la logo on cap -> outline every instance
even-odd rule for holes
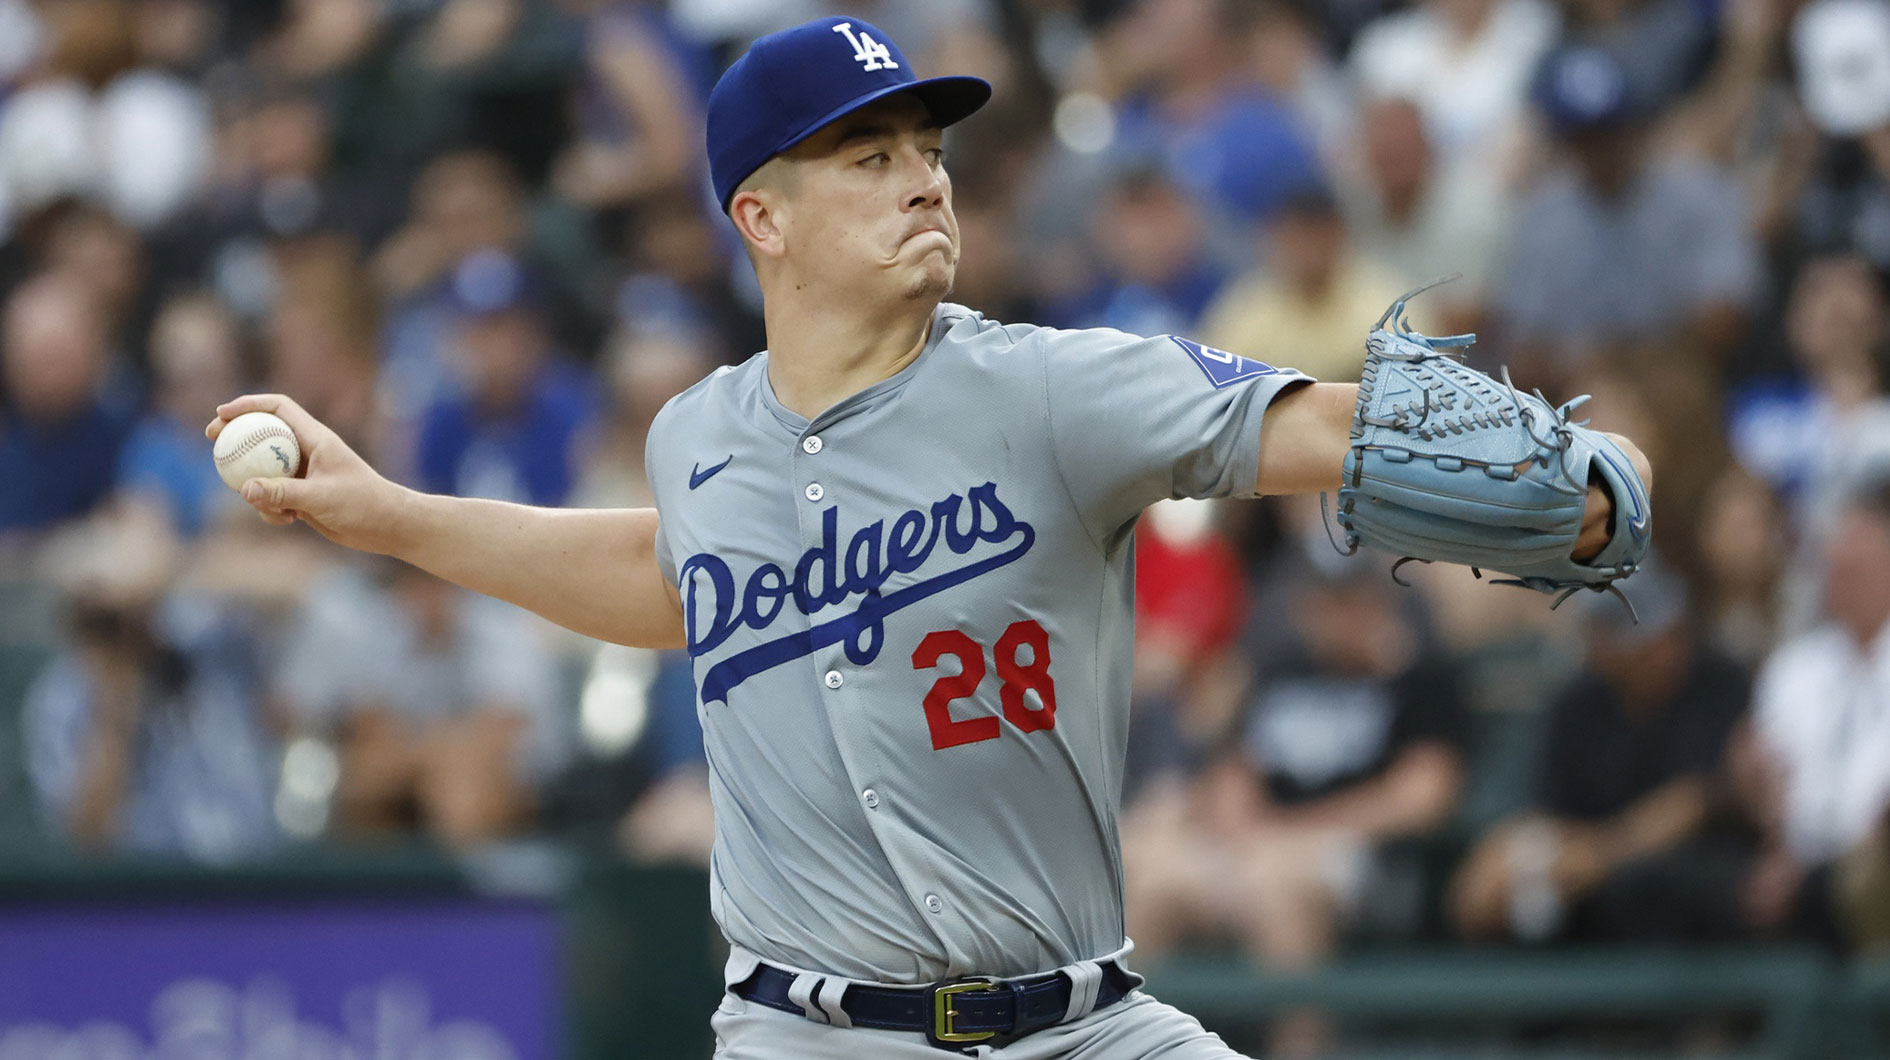
[[[710,96],[706,125],[713,187],[724,210],[728,209],[738,185],[772,157],[805,140],[818,129],[855,110],[898,92],[916,95],[939,127],[949,126],[975,111],[989,99],[992,87],[982,79],[958,75],[919,79],[898,47],[881,29],[861,19],[828,16],[762,37],[720,77]],[[846,45],[856,65],[848,66]]]
[[[833,32],[844,34],[854,49],[854,59],[862,63],[863,71],[869,72],[884,69],[897,69],[899,64],[892,59],[890,51],[885,45],[875,40],[869,33],[862,32],[855,34],[850,22],[841,22],[832,27]]]

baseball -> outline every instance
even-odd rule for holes
[[[247,412],[236,417],[226,424],[216,440],[213,451],[215,463],[220,476],[227,485],[238,491],[248,479],[293,476],[300,467],[301,457],[300,446],[292,430],[284,420],[268,412]]]

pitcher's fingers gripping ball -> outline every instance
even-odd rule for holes
[[[249,394],[219,405],[204,433],[215,442],[214,450],[221,475],[265,522],[283,526],[301,520],[331,541],[359,550],[384,553],[396,546],[398,528],[390,522],[407,490],[382,477],[337,434],[288,397],[278,394]]]
[[[254,411],[241,414],[228,422],[214,442],[213,455],[220,477],[230,488],[240,491],[247,480],[257,478],[293,477],[301,466],[301,448],[294,432],[284,420],[272,413]]]
[[[1651,510],[1647,486],[1627,452],[1610,437],[1568,417],[1588,396],[1554,407],[1538,392],[1525,393],[1456,359],[1475,336],[1428,337],[1411,330],[1402,318],[1405,304],[1421,287],[1396,301],[1370,333],[1337,509],[1348,552],[1363,544],[1423,562],[1438,560],[1512,574],[1500,582],[1560,595],[1556,603],[1578,590],[1608,591],[1638,568],[1650,544]],[[1599,554],[1584,562],[1573,560],[1591,482],[1608,491],[1613,507],[1611,534]]]

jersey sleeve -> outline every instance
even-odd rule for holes
[[[672,585],[677,584],[678,570],[666,531],[667,521],[663,513],[664,501],[667,493],[666,484],[659,471],[667,454],[663,447],[668,434],[668,426],[676,399],[672,398],[658,413],[647,432],[644,454],[646,479],[659,517],[654,540],[655,559],[663,576]]]
[[[678,584],[678,568],[666,536],[659,510],[657,531],[655,537],[655,558],[660,570],[668,582],[673,585]]]
[[[1173,336],[1144,338],[1109,329],[1040,331],[1051,451],[1061,476],[1091,535],[1104,546],[1149,504],[1165,498],[1252,497],[1259,466],[1260,428],[1267,405],[1282,391],[1312,378],[1289,368],[1278,368]]]

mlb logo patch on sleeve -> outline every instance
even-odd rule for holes
[[[1267,364],[1210,347],[1176,336],[1170,336],[1199,367],[1217,390],[1255,377],[1277,373],[1278,369]]]

